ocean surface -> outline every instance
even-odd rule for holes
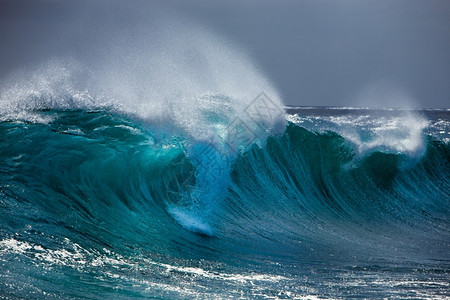
[[[93,299],[153,298],[158,299],[283,299],[363,298],[436,299],[450,297],[450,113],[449,109],[415,110],[320,107],[284,107],[264,93],[240,106],[238,101],[220,94],[207,94],[195,100],[171,105],[155,118],[113,103],[97,105],[87,95],[22,92],[11,88],[2,98],[0,116],[0,298]]]

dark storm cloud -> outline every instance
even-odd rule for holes
[[[4,79],[11,72],[18,68],[56,56],[72,55],[78,57],[93,58],[91,51],[105,51],[97,40],[114,38],[110,32],[128,30],[132,31],[134,26],[146,26],[154,18],[163,18],[164,13],[174,12],[214,30],[247,49],[278,88],[287,104],[298,105],[373,105],[394,106],[405,103],[429,107],[450,107],[450,2],[445,0],[349,1],[312,1],[192,1],[147,2],[141,1],[106,2],[44,1],[0,1],[0,79]],[[140,38],[151,39],[152,33]]]

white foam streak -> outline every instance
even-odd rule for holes
[[[305,127],[310,130],[321,132],[330,131],[337,132],[355,145],[358,154],[364,155],[369,152],[378,151],[397,154],[402,153],[407,155],[412,158],[419,158],[424,154],[425,148],[425,137],[423,132],[429,125],[429,121],[414,111],[397,111],[391,113],[369,112],[361,114],[345,114],[337,116],[332,115],[330,116],[303,116],[299,114],[287,116],[287,120]]]
[[[384,120],[383,124],[379,124],[380,126],[373,127],[371,130],[375,135],[375,137],[369,141],[364,141],[359,137],[353,140],[358,146],[360,152],[363,153],[370,151],[379,149],[396,153],[404,153],[411,157],[421,157],[425,150],[425,143],[423,134],[423,130],[428,126],[428,122],[419,116],[409,113],[404,113],[402,116],[388,120]]]

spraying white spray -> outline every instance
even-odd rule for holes
[[[92,55],[86,60],[81,57],[60,58],[51,60],[29,70],[17,72],[10,81],[3,84],[0,100],[2,118],[13,118],[20,115],[25,119],[46,122],[51,120],[37,120],[34,111],[42,109],[106,109],[140,119],[152,129],[159,128],[152,134],[168,137],[183,137],[186,141],[186,153],[196,169],[196,186],[182,196],[177,205],[167,202],[167,209],[176,220],[187,229],[209,235],[214,234],[208,220],[211,214],[226,193],[230,168],[237,154],[235,150],[230,148],[230,141],[235,132],[232,126],[238,122],[242,123],[240,134],[249,142],[263,142],[267,136],[277,130],[284,129],[284,119],[281,113],[259,125],[246,111],[257,96],[263,91],[270,96],[270,105],[279,110],[282,105],[277,92],[245,52],[212,32],[186,21],[169,20],[170,26],[156,22],[135,28],[133,32],[114,32],[114,39],[99,39],[97,43],[107,43],[101,47],[92,44]],[[107,53],[94,51],[98,48],[108,49]]]

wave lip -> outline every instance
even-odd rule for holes
[[[327,130],[337,132],[348,140],[353,142],[355,146],[362,155],[375,151],[381,151],[389,153],[403,153],[410,157],[420,158],[424,153],[425,149],[424,130],[430,127],[427,119],[421,111],[399,110],[392,110],[385,112],[378,110],[343,109],[343,112],[338,114],[332,113],[324,115],[319,115],[315,113],[307,113],[304,115],[295,114],[286,117],[292,122],[313,130],[319,129],[322,132]]]

